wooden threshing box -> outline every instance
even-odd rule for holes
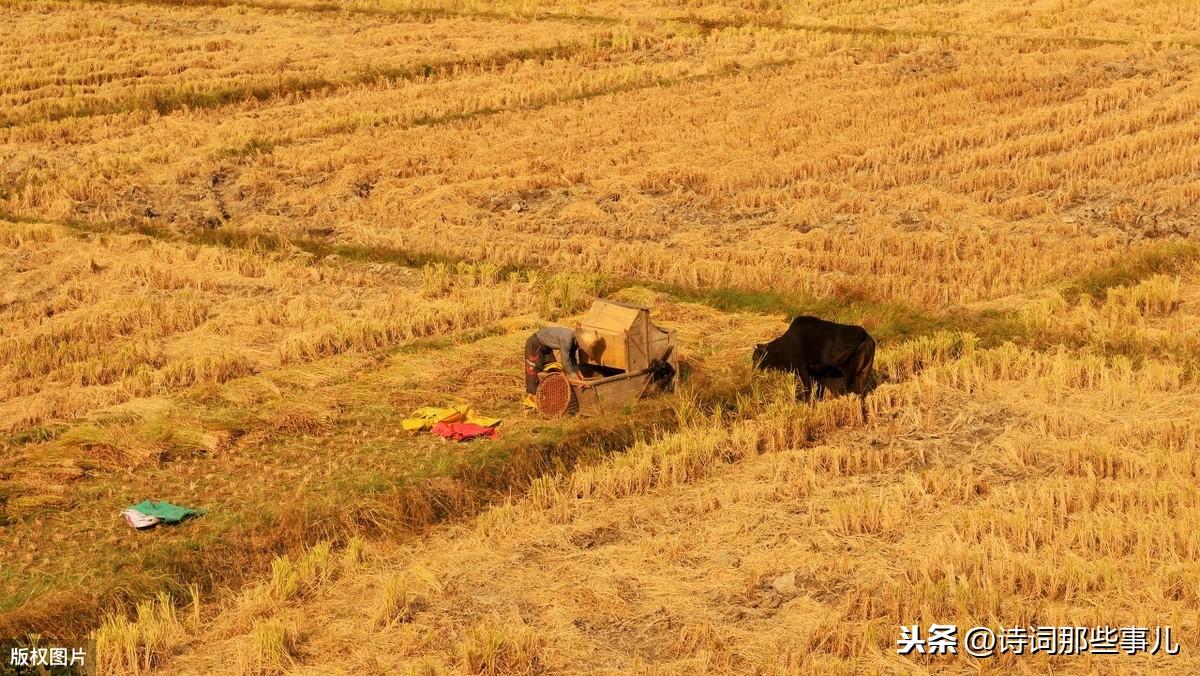
[[[651,389],[668,390],[673,387],[676,374],[675,337],[673,332],[661,329],[651,322],[648,308],[597,299],[579,324],[580,328],[595,330],[603,341],[603,345],[590,356],[580,350],[578,357],[581,381],[572,381],[560,373],[543,374],[537,394],[538,408],[545,416],[554,417],[572,411],[587,415],[613,414],[635,401]]]
[[[579,354],[581,363],[632,373],[647,370],[653,361],[668,359],[674,343],[673,333],[658,328],[651,322],[648,308],[601,300],[596,300],[580,323],[581,327],[594,329],[604,341],[603,347],[590,358],[585,354]]]

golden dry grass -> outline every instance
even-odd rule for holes
[[[16,214],[189,229],[229,223],[293,237],[317,230],[338,241],[508,264],[579,268],[691,286],[785,287],[792,292],[888,299],[903,297],[934,306],[1026,290],[1075,267],[1110,260],[1113,247],[1132,237],[1188,232],[1195,217],[1194,147],[1198,99],[1190,77],[1196,65],[1191,48],[1025,41],[969,35],[938,37],[790,30],[767,26],[703,29],[691,23],[625,24],[556,58],[529,55],[501,68],[465,68],[449,77],[364,84],[317,96],[283,96],[180,115],[117,114],[48,122],[29,116],[6,131],[7,209]],[[557,26],[524,22],[530,41]],[[27,143],[59,137],[50,153]],[[986,256],[1002,245],[1008,257]]]
[[[484,673],[635,672],[815,673],[1196,671],[1199,542],[1194,537],[1200,300],[1195,237],[1200,201],[1200,9],[1186,2],[607,0],[582,4],[548,0],[161,0],[102,3],[12,0],[0,7],[0,633],[96,631],[106,673]],[[657,320],[677,330],[690,372],[680,392],[613,420],[549,423],[519,416],[521,340],[538,320],[568,319],[600,294],[651,304]],[[989,663],[898,658],[892,647],[899,623],[1174,624],[1186,654],[1165,660],[1007,658]],[[779,332],[787,312],[814,312],[864,324],[882,340],[877,365],[886,380],[863,411],[852,399],[799,405],[788,379],[750,377],[749,347]],[[454,447],[400,432],[399,418],[420,405],[463,401],[507,418],[501,443]],[[210,507],[205,519],[147,535],[127,532],[114,513],[147,496]]]
[[[297,603],[273,610],[313,626],[289,673],[686,673],[881,673],[942,672],[1190,673],[1197,667],[1194,656],[1124,658],[1008,657],[976,665],[952,658],[901,659],[893,653],[898,624],[944,617],[961,625],[1171,623],[1187,643],[1200,633],[1193,612],[1200,588],[1194,562],[1200,546],[1190,525],[1200,507],[1195,481],[1199,392],[1195,377],[1151,356],[1135,367],[1127,358],[1104,356],[1100,344],[1049,352],[1015,346],[978,348],[968,336],[948,336],[908,351],[924,353],[924,368],[876,391],[865,423],[850,399],[821,403],[814,409],[766,394],[737,420],[708,420],[633,447],[609,461],[535,483],[525,497],[487,511],[473,521],[406,544],[376,543],[364,568]],[[186,655],[170,667],[181,673],[218,672],[243,642],[252,589],[216,616],[199,638],[180,639]],[[394,606],[397,583],[405,590],[400,621],[370,623],[377,603]],[[882,354],[882,365],[897,377],[906,374],[911,359],[900,352]],[[1183,308],[1184,320],[1200,309],[1194,296]],[[484,644],[493,662],[481,662]]]
[[[2,260],[14,283],[0,300],[3,395],[0,399],[0,431],[57,437],[20,449],[1,460],[6,479],[5,514],[8,518],[67,499],[59,485],[100,470],[126,469],[197,453],[214,453],[229,448],[229,431],[178,428],[197,412],[171,400],[186,392],[287,367],[294,369],[346,353],[379,353],[423,340],[486,331],[511,318],[547,314],[564,302],[572,312],[587,293],[569,275],[505,274],[489,265],[430,266],[424,271],[354,263],[314,267],[304,251],[261,253],[248,250],[180,245],[131,234],[82,238],[63,227],[0,223],[6,239]],[[327,415],[309,403],[268,404],[263,411],[281,431],[318,431]],[[56,428],[64,421],[76,421],[69,431]]]

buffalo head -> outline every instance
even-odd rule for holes
[[[769,369],[775,369],[780,370],[785,369],[785,365],[781,363],[779,355],[772,348],[772,343],[766,343],[764,344],[756,344],[753,353],[752,362],[755,368],[766,370]]]

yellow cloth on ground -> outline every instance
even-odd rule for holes
[[[465,422],[487,427],[493,427],[499,424],[503,419],[479,416],[469,405],[463,404],[450,407],[423,407],[418,409],[402,421],[402,428],[408,431],[417,431],[430,429],[437,423]]]
[[[472,409],[468,409],[465,422],[478,425],[485,427],[494,427],[500,423],[503,419],[499,418],[480,416]]]

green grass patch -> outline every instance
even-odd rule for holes
[[[780,314],[789,317],[809,315],[835,322],[861,324],[878,340],[904,339],[941,330],[963,329],[969,322],[961,315],[937,315],[899,303],[823,298],[802,295],[724,287],[709,289],[697,289],[674,285],[629,280],[617,287],[639,285],[664,293],[679,301],[703,304],[725,312],[740,313]]]
[[[1113,264],[1088,271],[1070,281],[1063,290],[1064,298],[1073,302],[1086,295],[1096,299],[1102,299],[1109,288],[1132,285],[1156,274],[1178,274],[1188,265],[1200,259],[1200,245],[1190,241],[1165,241],[1132,251]]]
[[[37,426],[17,431],[7,435],[0,447],[17,446],[46,442],[56,438],[69,428],[65,425],[48,425],[44,426]]]
[[[726,287],[704,289],[638,280],[623,280],[614,286],[613,291],[637,285],[666,294],[677,301],[703,304],[725,312],[746,312],[792,316],[809,315],[836,322],[862,325],[880,342],[903,340],[944,330],[966,331],[976,334],[985,346],[1006,342],[1038,341],[1043,337],[1031,335],[1012,312],[958,308],[935,312],[897,302],[879,302],[804,295]],[[1131,251],[1112,265],[1096,268],[1068,281],[1063,290],[1063,296],[1073,303],[1084,295],[1101,300],[1109,288],[1132,285],[1156,274],[1177,274],[1200,258],[1200,245],[1190,241],[1166,241]]]
[[[532,479],[547,473],[564,473],[579,464],[625,448],[649,427],[669,427],[673,420],[666,401],[647,401],[635,417],[566,419],[527,426],[502,427],[501,438],[457,444],[426,434],[395,433],[400,412],[388,404],[356,408],[323,432],[277,434],[224,456],[195,457],[135,472],[98,476],[77,487],[70,507],[12,523],[7,534],[15,542],[32,542],[36,533],[54,532],[62,537],[53,552],[43,547],[28,550],[33,566],[4,566],[0,579],[0,630],[10,636],[38,630],[68,637],[88,630],[105,611],[122,608],[159,591],[181,593],[196,582],[205,590],[237,584],[262,572],[273,557],[325,539],[336,543],[353,536],[383,536],[466,515],[525,488]],[[208,509],[207,515],[177,526],[136,533],[117,521],[120,508],[147,497]],[[25,552],[24,548],[7,556],[11,564]],[[232,422],[238,428],[247,426],[242,414]],[[265,418],[248,426],[259,428],[270,423]]]

